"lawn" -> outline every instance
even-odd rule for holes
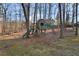
[[[72,36],[74,37],[66,37],[62,39],[59,39],[55,41],[50,41],[46,39],[47,40],[43,39],[41,39],[35,38],[37,39],[34,38],[25,40],[21,39],[11,40],[4,40],[0,41],[0,55],[15,56],[67,56],[71,55],[72,56],[79,55],[79,37],[78,37]]]

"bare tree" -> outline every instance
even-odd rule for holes
[[[16,4],[15,7],[14,11],[15,15],[15,19],[14,22],[15,26],[14,31],[16,34],[17,30],[17,22],[18,12],[17,14]]]
[[[46,19],[46,10],[47,12],[46,7],[46,3],[44,3],[43,6],[43,19]]]
[[[25,17],[26,23],[25,22],[27,30],[27,34],[26,35],[28,39],[29,37],[29,33],[30,35],[29,28],[29,17],[30,13],[29,15],[30,9],[30,3],[26,4],[24,4],[28,7],[25,8],[25,7],[23,3],[20,5],[22,5],[23,11]]]
[[[34,16],[34,23],[36,23],[37,17],[37,3],[35,3],[35,7]]]
[[[63,28],[65,25],[65,3],[63,3]]]
[[[41,20],[41,2],[39,5],[39,10],[40,18]]]
[[[3,9],[3,16],[4,14],[3,19],[3,27],[2,31],[4,35],[6,32],[5,30],[7,26],[5,25],[7,25],[6,22],[7,21],[6,18],[6,13],[10,5],[11,4],[6,4],[6,3],[2,5]]]
[[[72,4],[72,10],[73,8],[72,13],[72,21],[73,31],[74,29],[74,22],[75,10],[75,4]]]
[[[70,20],[69,14],[70,10],[68,2],[66,5],[66,18],[65,25],[69,25],[69,18]]]
[[[1,22],[3,19],[3,12],[2,3],[0,3],[0,18],[2,18],[2,20],[0,20]],[[2,34],[2,26],[3,27],[1,23],[1,29],[0,27],[1,30],[0,30]]]
[[[63,38],[63,25],[62,18],[61,7],[61,3],[58,4],[58,5],[60,17],[60,38]]]
[[[9,19],[9,32],[11,35],[12,31],[12,13],[11,15],[12,11],[9,11],[8,16],[9,14],[8,18],[9,16],[8,21]]]
[[[49,13],[48,16],[50,20],[51,18],[51,3],[49,3]]]
[[[77,17],[78,7],[78,3],[76,3],[76,30],[75,34],[77,37],[78,33],[78,26],[77,21],[78,23]]]

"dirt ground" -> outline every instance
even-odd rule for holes
[[[57,32],[55,33],[50,31],[52,30],[49,30],[45,33],[40,34],[42,35],[36,37],[36,36],[31,37],[28,39],[22,39],[22,38],[10,40],[0,40],[0,55],[12,55],[10,56],[14,55],[18,55],[16,56],[21,55],[26,55],[27,56],[28,55],[33,56],[31,55],[37,56],[41,56],[39,55],[44,56],[42,55],[47,56],[45,55],[49,56],[53,55],[52,56],[56,55],[54,56],[59,56],[60,55],[61,56],[66,55],[64,56],[75,55],[79,55],[79,39],[78,41],[79,37],[78,35],[77,37],[73,35],[75,34],[71,31],[66,31],[65,34],[67,34],[63,39],[59,39],[59,33]]]
[[[0,35],[0,40],[4,40],[13,39],[21,38],[24,33],[22,32],[18,32],[20,33],[13,33],[10,35]]]
[[[23,32],[13,33],[10,35],[0,35],[0,40],[4,40],[13,39],[23,38],[22,37],[25,32],[26,31],[21,31]],[[57,29],[52,30],[50,29],[51,30],[46,30],[45,34],[47,35],[48,38],[52,38],[50,37],[52,32],[52,36],[55,36],[53,37],[58,36],[55,38],[59,37],[59,33],[61,33],[59,31],[61,30]],[[68,29],[64,31],[64,36],[73,36],[74,35],[74,31],[73,33],[72,29]],[[46,34],[48,33],[49,33],[51,34]]]

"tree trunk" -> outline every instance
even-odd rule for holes
[[[30,3],[27,4],[27,8],[26,9],[23,3],[22,4],[23,11],[25,18],[26,22],[25,25],[26,23],[27,33],[27,38],[29,38],[30,31],[29,30],[29,17],[30,7]]]
[[[51,19],[51,3],[49,3],[49,10],[48,19]]]
[[[74,3],[72,7],[73,9],[72,19],[72,23],[73,29],[74,31],[74,11],[75,5]]]
[[[44,5],[44,17],[42,18],[46,19],[46,15],[47,11],[46,6],[46,2]]]
[[[63,30],[65,26],[65,2],[63,5]]]
[[[39,8],[40,20],[41,18],[41,4],[40,2]]]
[[[77,18],[78,6],[77,2],[76,5],[76,30],[75,34],[77,37],[78,33],[78,27],[77,20],[78,22]]]
[[[62,18],[61,7],[61,3],[58,4],[59,9],[60,19],[60,38],[63,38],[63,27]]]
[[[2,33],[5,34],[6,33],[5,28],[6,30],[6,10],[4,10],[3,22],[3,26]]]

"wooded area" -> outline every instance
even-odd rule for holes
[[[77,3],[15,3],[17,4],[11,3],[0,3],[0,41],[1,39],[0,44],[1,42],[0,47],[0,55],[79,55],[79,42],[78,38],[79,40],[79,34],[78,36],[79,30],[79,4]],[[4,52],[5,51],[7,52]]]

